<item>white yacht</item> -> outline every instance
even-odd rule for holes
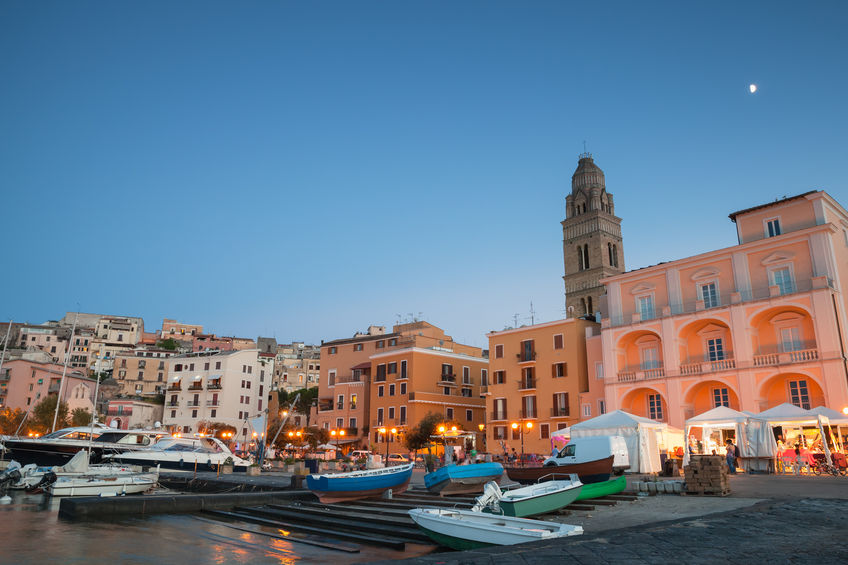
[[[165,469],[217,471],[219,466],[232,462],[233,470],[238,472],[245,471],[250,466],[250,462],[233,454],[226,445],[217,438],[205,437],[190,438],[182,437],[171,437],[160,441],[147,448],[107,455],[103,459],[112,462],[150,467],[160,466]]]

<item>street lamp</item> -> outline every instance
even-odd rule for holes
[[[384,441],[386,444],[386,456],[385,465],[388,466],[389,448],[389,433],[393,434],[397,434],[397,428],[393,428],[389,429],[385,427],[381,427],[378,431],[383,435]]]
[[[345,436],[345,430],[341,429],[337,430],[331,430],[330,433],[332,439],[336,439],[336,448],[337,452],[341,451],[340,450],[340,442],[341,438]]]
[[[438,426],[438,431],[443,437],[443,459],[444,465],[447,465],[447,459],[446,438],[445,433],[447,428],[443,425]]]
[[[525,465],[524,464],[524,443],[525,427],[528,432],[533,426],[533,421],[526,421],[523,427],[522,425],[516,422],[512,422],[511,426],[513,430],[520,430],[521,446],[521,466]]]

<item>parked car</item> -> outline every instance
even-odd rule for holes
[[[409,463],[409,459],[403,455],[397,454],[389,454],[387,461],[388,464],[404,464]]]
[[[354,460],[367,457],[374,454],[370,451],[366,450],[355,450],[350,453],[349,457]]]

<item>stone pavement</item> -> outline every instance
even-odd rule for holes
[[[686,564],[727,563],[751,564],[848,563],[848,545],[844,542],[848,533],[848,501],[840,499],[796,499],[763,502],[728,512],[672,522],[664,522],[556,540],[462,552],[437,553],[409,560],[405,563],[449,565],[484,564],[498,565],[558,563],[595,564],[635,564],[682,563]]]

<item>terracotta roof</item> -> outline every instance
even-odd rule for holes
[[[364,369],[370,369],[371,365],[370,361],[368,362],[364,362],[351,367],[351,370]]]

